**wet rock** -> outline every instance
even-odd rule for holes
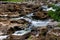
[[[23,27],[28,27],[28,26],[30,23],[24,19],[19,19],[21,20],[11,21],[11,23],[15,24],[13,23],[21,24],[18,26],[25,28]]]
[[[15,40],[13,39],[18,40],[25,40],[28,36],[29,38],[30,32],[29,30],[25,31],[27,30],[20,30],[22,31],[17,31],[11,35],[6,39],[11,40]]]

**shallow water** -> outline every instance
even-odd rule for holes
[[[29,22],[31,22],[31,26],[39,27],[38,26],[40,27],[41,26],[47,26],[50,21],[50,19],[42,20],[44,21],[40,20],[33,20],[31,16],[33,16],[33,13],[26,15],[26,17],[24,17],[14,18],[11,20],[15,20],[24,19]]]

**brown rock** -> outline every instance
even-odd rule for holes
[[[15,30],[13,32],[19,30],[21,28],[21,29],[24,29],[27,28],[29,26],[29,22],[23,19],[20,19],[20,20],[15,20],[14,22],[13,20],[7,20],[7,19],[3,19],[1,18],[1,20],[0,20],[0,31],[2,31],[3,33],[6,33],[9,32],[8,35],[10,32],[12,32],[12,29]],[[14,28],[14,27],[17,27],[17,29]],[[12,29],[11,28],[12,28]],[[11,30],[10,29],[11,29]]]
[[[38,11],[38,13],[37,11],[34,15],[39,18],[42,19],[47,18],[48,17],[47,13]]]
[[[26,34],[21,36],[19,35],[11,35],[6,39],[9,40],[25,40],[25,38],[29,36],[30,33],[28,33]]]
[[[58,27],[55,28],[51,30],[47,33],[46,40],[60,40],[60,28]]]

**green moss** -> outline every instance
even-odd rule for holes
[[[56,21],[60,22],[60,7],[56,6],[51,6],[55,9],[57,10],[55,11],[51,11],[53,10],[48,11],[48,16],[49,14],[50,18],[54,19]]]
[[[56,26],[59,27],[60,27],[60,23]]]

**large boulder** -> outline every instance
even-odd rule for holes
[[[7,20],[6,18],[5,20],[2,19],[0,20],[0,31],[1,31],[6,34],[7,32],[10,32],[14,30],[15,31],[19,30],[21,28],[22,29],[28,28],[30,23],[27,21],[23,19],[20,19],[20,20],[14,20],[14,21],[13,20]],[[14,29],[12,30],[12,29]],[[11,31],[10,31],[11,30]]]

